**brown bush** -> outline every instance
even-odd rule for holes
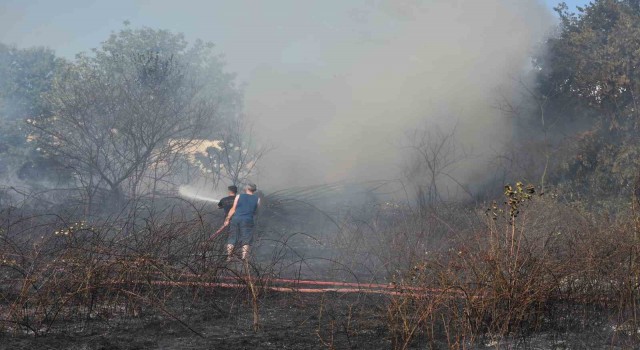
[[[506,189],[504,204],[491,204],[481,228],[473,227],[450,234],[451,245],[449,249],[414,259],[410,268],[397,273],[393,277],[399,293],[389,298],[387,309],[389,330],[396,349],[405,349],[417,342],[435,343],[444,342],[448,348],[467,348],[481,339],[504,339],[509,336],[526,336],[541,331],[587,331],[598,324],[611,325],[613,330],[611,337],[622,336],[638,340],[638,278],[637,229],[632,215],[622,215],[616,219],[607,219],[597,215],[590,215],[569,205],[563,204],[553,196],[542,197],[529,195],[521,185]]]
[[[216,269],[224,268],[223,256],[214,256],[205,261],[201,246],[210,231],[198,211],[195,215],[175,212],[149,213],[139,220],[129,217],[122,219],[112,217],[88,223],[82,221],[68,222],[57,216],[26,216],[3,212],[4,226],[0,232],[0,274],[2,278],[0,285],[0,300],[2,313],[0,321],[5,330],[26,331],[36,335],[47,334],[59,321],[98,318],[108,319],[114,316],[138,316],[142,309],[152,309],[178,319],[165,305],[173,293],[186,287],[163,282],[181,281],[187,273],[192,280],[206,280],[215,274]]]

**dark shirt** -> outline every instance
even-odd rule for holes
[[[253,221],[253,217],[257,209],[258,203],[258,195],[240,194],[238,201],[232,220],[233,222],[248,221]]]
[[[226,217],[233,206],[235,198],[235,196],[229,196],[222,198],[218,203],[218,208],[223,209],[225,213],[225,217]]]

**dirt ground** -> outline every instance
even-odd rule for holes
[[[386,324],[383,296],[375,295],[345,294],[330,292],[320,294],[273,293],[263,296],[260,301],[260,329],[254,333],[252,310],[245,290],[223,290],[219,289],[205,294],[186,294],[165,306],[178,320],[156,308],[142,309],[139,315],[120,316],[109,318],[96,317],[92,320],[61,323],[53,330],[44,336],[35,337],[29,334],[0,334],[0,350],[43,349],[85,350],[188,349],[194,350],[221,349],[392,349],[393,345]],[[478,349],[640,349],[631,339],[612,339],[609,332],[605,331],[600,334],[583,332],[579,333],[564,333],[546,332],[523,339],[484,339],[475,344],[466,344],[463,348]],[[410,349],[448,349],[445,338],[440,342],[426,342],[418,339]],[[607,326],[603,324],[595,328],[604,330]]]
[[[0,349],[132,350],[137,349],[324,349],[333,347],[343,349],[368,349],[391,348],[391,342],[387,338],[383,320],[373,317],[373,309],[363,307],[363,297],[333,293],[304,295],[296,294],[274,294],[261,299],[260,329],[254,333],[251,306],[238,291],[226,291],[207,301],[191,302],[181,305],[171,305],[172,314],[179,315],[180,322],[156,310],[143,310],[141,315],[108,320],[95,320],[74,324],[63,325],[45,336],[35,337],[31,335],[0,335]]]

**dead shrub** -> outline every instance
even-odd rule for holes
[[[586,331],[609,320],[615,330],[624,330],[627,336],[637,337],[638,322],[638,277],[637,230],[631,215],[607,220],[562,203],[548,192],[546,197],[536,196],[531,188],[519,184],[505,187],[505,199],[501,204],[493,203],[487,211],[484,225],[451,232],[449,248],[414,259],[411,267],[395,273],[393,277],[398,293],[389,298],[387,310],[389,332],[397,349],[404,349],[417,342],[429,344],[444,343],[450,348],[466,348],[483,339],[493,341],[512,336],[525,336],[548,330]]]

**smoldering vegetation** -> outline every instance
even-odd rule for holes
[[[560,5],[558,27],[532,49],[535,27],[511,40],[492,42],[489,48],[465,47],[469,61],[484,67],[484,56],[503,47],[523,74],[499,70],[512,80],[471,78],[473,99],[441,91],[441,107],[466,105],[494,122],[475,122],[472,113],[438,124],[448,112],[416,117],[425,110],[421,103],[407,103],[407,117],[371,117],[366,97],[351,109],[345,96],[334,103],[338,113],[317,129],[278,140],[286,146],[260,142],[275,130],[283,130],[307,95],[302,86],[286,111],[268,127],[244,114],[243,93],[213,46],[169,31],[125,26],[92,51],[67,61],[45,48],[0,47],[0,173],[0,348],[37,348],[47,344],[59,348],[357,348],[428,349],[521,348],[635,348],[639,341],[638,207],[640,191],[637,132],[638,63],[640,10],[637,1],[598,0],[574,14]],[[224,219],[213,201],[223,196],[227,185],[255,182],[259,184],[261,200],[252,255],[248,262],[226,261],[226,235],[213,236]],[[412,43],[423,39],[421,22],[435,19],[428,7],[373,7],[373,26],[392,14],[402,18],[399,33],[411,33]],[[370,95],[358,87],[382,85],[377,78],[354,80],[354,92],[375,99],[401,87],[420,67],[411,66],[379,76],[396,82]],[[517,28],[528,27],[523,10],[495,0],[496,16]],[[379,65],[360,56],[362,46],[343,53],[363,64],[354,74],[368,77]],[[437,90],[437,83],[413,81],[405,87],[419,97]],[[382,151],[380,130],[399,132],[403,137]],[[247,104],[274,99],[272,107],[287,104],[268,94],[247,97]],[[383,41],[371,53],[390,47],[405,53],[411,45]],[[444,15],[469,15],[438,1],[434,6]],[[460,81],[435,74],[432,81],[459,86]],[[443,35],[447,47],[459,36],[454,32]],[[480,144],[468,141],[469,130],[475,130]],[[340,140],[332,146],[323,143],[331,134]],[[284,75],[282,85],[298,77]]]

